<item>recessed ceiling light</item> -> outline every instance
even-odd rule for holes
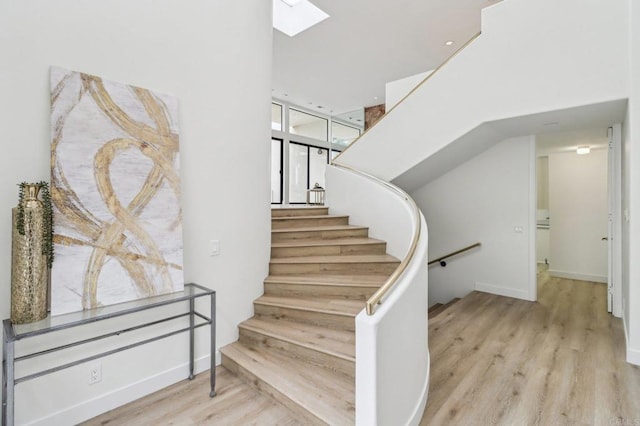
[[[450,46],[453,45],[454,42],[451,40],[447,41],[445,43],[446,46]]]
[[[273,27],[285,34],[292,37],[328,18],[329,15],[317,7],[308,0],[273,0]]]
[[[323,106],[319,105],[316,107],[319,109],[323,109]]]
[[[576,149],[576,153],[579,155],[583,155],[591,153],[590,152],[590,147],[588,146],[580,146]]]

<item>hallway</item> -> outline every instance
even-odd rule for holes
[[[562,424],[628,425],[640,423],[640,368],[625,363],[623,321],[606,313],[606,286],[602,284],[549,277],[546,267],[538,267],[538,302],[534,303],[478,292],[472,293],[429,322],[429,340],[431,359],[431,372],[429,398],[421,425],[501,424],[505,425]]]

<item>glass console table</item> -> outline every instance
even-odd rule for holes
[[[215,339],[216,293],[208,288],[192,283],[184,285],[184,291],[94,309],[56,316],[50,316],[41,321],[27,324],[14,324],[8,319],[3,320],[2,405],[2,426],[12,426],[14,422],[14,388],[17,384],[142,345],[185,332],[189,331],[189,379],[194,379],[194,329],[210,324],[211,341],[210,346],[211,367],[210,374],[210,397],[215,397]],[[50,368],[17,378],[15,376],[15,363],[21,361],[63,350],[174,320],[189,317],[189,326],[151,337]],[[188,302],[189,307],[187,312],[162,317],[156,320],[129,327],[119,328],[113,331],[88,338],[76,340],[70,339],[67,343],[15,357],[15,343],[22,340],[63,330],[108,320],[177,303]],[[210,318],[196,311],[195,299],[206,296],[210,297]]]

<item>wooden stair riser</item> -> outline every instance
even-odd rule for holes
[[[439,315],[443,312],[445,311],[454,304],[461,300],[460,298],[455,298],[448,302],[449,303],[443,304],[437,303],[431,307],[428,311],[428,318],[430,319],[434,318]]]
[[[290,297],[313,297],[330,298],[350,300],[359,300],[366,301],[380,286],[366,286],[323,285],[307,284],[271,283],[265,283],[264,288],[267,295]]]
[[[349,229],[326,229],[308,230],[280,232],[272,232],[272,242],[277,243],[291,241],[328,239],[351,238],[364,238],[368,237],[368,228],[351,228]]]
[[[274,247],[271,248],[271,258],[294,257],[306,256],[337,255],[372,254],[386,254],[386,243],[380,242],[378,243],[351,244],[312,245],[308,246]]]
[[[286,217],[307,216],[311,216],[328,215],[328,207],[305,207],[303,208],[275,208],[271,210],[271,214],[272,218],[279,217]]]
[[[299,405],[285,394],[276,389],[266,382],[262,380],[250,371],[239,364],[236,361],[222,353],[222,365],[235,374],[248,384],[260,392],[269,396],[289,409],[297,415],[304,424],[325,426],[327,424]]]
[[[239,341],[244,345],[248,347],[261,348],[266,348],[279,351],[280,353],[297,358],[309,363],[320,366],[328,370],[337,372],[355,380],[355,362],[351,361],[325,353],[291,342],[272,336],[267,336],[253,330],[249,330],[241,327]]]
[[[254,303],[254,312],[257,318],[263,317],[266,318],[286,320],[308,324],[323,326],[342,330],[355,331],[355,317],[323,312],[319,312],[294,308],[290,307],[266,305]]]
[[[389,274],[393,273],[399,264],[399,262],[390,262],[359,262],[347,263],[343,262],[309,263],[270,263],[269,272],[272,275],[309,274],[331,274],[338,275],[359,274],[363,275],[370,274]]]
[[[328,216],[311,217],[304,216],[292,217],[288,217],[272,218],[272,230],[281,229],[289,229],[315,227],[332,226],[348,225],[349,218],[346,216]]]

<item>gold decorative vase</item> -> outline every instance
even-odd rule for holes
[[[15,324],[34,322],[43,319],[47,316],[47,260],[43,252],[43,231],[45,224],[43,203],[38,197],[40,185],[34,184],[25,184],[23,188],[24,194],[21,207],[24,213],[21,219],[18,207],[12,209],[12,265],[11,288],[11,321]],[[23,233],[19,231],[18,223],[22,219]]]

